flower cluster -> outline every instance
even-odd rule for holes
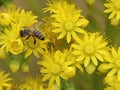
[[[42,67],[40,71],[41,73],[45,74],[43,78],[42,77],[42,81],[47,81],[45,80],[50,79],[49,84],[49,86],[53,85],[54,81],[57,85],[58,86],[60,86],[60,77],[64,79],[67,79],[73,77],[75,74],[75,68],[71,66],[73,62],[69,60],[66,60],[67,55],[66,52],[61,53],[63,52],[60,51],[58,50],[55,52],[46,52],[46,54],[42,57],[44,58],[43,61],[38,62],[38,65],[39,63]]]
[[[45,47],[46,49],[46,44],[44,43],[48,42],[45,40],[43,41],[32,35],[32,33],[28,33],[29,30],[29,32],[33,32],[33,30],[38,28],[39,27],[31,28],[38,22],[37,17],[39,17],[35,15],[30,11],[26,11],[23,9],[19,8],[15,8],[15,6],[11,5],[5,10],[6,11],[0,13],[0,42],[1,54],[1,58],[5,58],[9,57],[7,55],[9,54],[14,56],[16,56],[11,59],[10,63],[10,67],[14,73],[15,72],[21,67],[16,66],[15,68],[15,64],[19,65],[26,60],[23,59],[30,57],[29,56],[33,53],[36,57],[40,57],[39,53],[44,53]],[[15,62],[14,62],[15,57],[18,57],[22,56],[20,57],[24,57],[22,58],[17,58]],[[26,31],[24,31],[26,27],[29,29],[26,33]],[[30,71],[26,69],[26,73],[28,71]],[[22,62],[20,62],[20,59],[21,59]],[[22,34],[20,33],[22,30]],[[25,66],[26,66],[27,65],[22,65]],[[25,68],[27,67],[23,67]],[[22,35],[24,36],[21,36]],[[28,65],[27,66],[28,68]]]
[[[45,8],[45,11],[50,11],[51,13],[51,17],[55,18],[55,20],[52,24],[54,28],[52,31],[52,32],[57,33],[58,33],[58,35],[57,39],[61,39],[65,37],[66,36],[67,43],[71,43],[69,42],[73,39],[72,38],[76,40],[77,41],[79,37],[77,34],[78,33],[85,33],[84,29],[82,28],[88,25],[87,24],[90,22],[88,20],[84,18],[81,14],[81,10],[77,9],[74,4],[69,4],[65,1],[53,1],[55,0],[52,1],[49,3],[47,8]]]
[[[109,0],[107,4],[106,2],[104,5],[107,9],[103,11],[106,13],[111,13],[109,17],[110,20],[111,18],[111,24],[114,25],[118,25],[119,24],[120,16],[120,1],[118,0]]]
[[[1,31],[0,39],[1,43],[0,44],[2,49],[3,49],[7,52],[9,51],[11,54],[16,55],[17,55],[23,52],[23,51],[27,51],[26,52],[25,58],[26,57],[30,56],[32,52],[38,57],[39,55],[38,56],[39,51],[41,54],[42,50],[41,49],[45,48],[45,45],[38,39],[33,37],[31,38],[32,37],[28,38],[26,36],[23,40],[23,38],[20,37],[20,32],[22,29],[23,31],[25,27],[30,27],[39,21],[37,21],[37,16],[33,15],[31,11],[25,12],[25,10],[23,9],[17,8],[19,9],[15,9],[11,6],[6,12],[2,13],[0,13],[1,17],[0,16],[1,23],[2,24],[0,24],[3,29]],[[36,39],[36,44],[32,45],[30,44],[34,42],[34,39]],[[27,39],[26,41],[25,39],[26,37]],[[42,44],[41,46],[39,45]],[[37,51],[36,49],[37,47]],[[23,33],[24,35],[24,32]],[[28,35],[29,37],[29,34]],[[23,45],[24,44],[26,45]]]

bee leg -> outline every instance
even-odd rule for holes
[[[33,39],[34,37],[34,44],[36,44],[36,40],[34,36]]]
[[[30,34],[26,39],[26,40],[30,38]]]

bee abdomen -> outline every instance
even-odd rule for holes
[[[44,37],[41,32],[36,29],[33,31],[33,35],[39,39],[42,40],[44,40]]]

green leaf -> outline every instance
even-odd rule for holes
[[[66,90],[75,90],[74,82],[73,84],[71,81],[65,89]]]

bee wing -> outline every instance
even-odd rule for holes
[[[34,24],[33,27],[37,27],[41,25],[43,22],[41,21],[39,22]]]

